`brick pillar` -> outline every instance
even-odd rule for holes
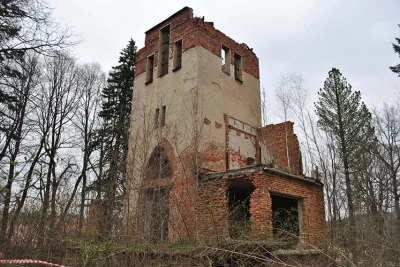
[[[104,220],[104,215],[102,203],[101,199],[94,199],[89,206],[89,213],[88,220],[87,229],[89,233],[89,238],[94,239],[96,239],[99,235],[103,226]]]
[[[271,209],[272,205],[271,199],[268,191],[265,187],[256,185],[256,188],[252,194],[250,201],[251,227],[252,227],[251,231],[253,238],[258,239],[263,239],[267,238],[272,237],[272,213]]]

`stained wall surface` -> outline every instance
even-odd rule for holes
[[[256,188],[251,197],[251,231],[255,238],[269,238],[271,234],[271,192],[290,196],[301,200],[303,217],[302,240],[317,244],[325,230],[323,195],[322,185],[313,180],[301,179],[301,155],[297,138],[290,122],[269,126],[261,127],[259,68],[258,57],[245,43],[239,44],[202,19],[193,17],[193,10],[186,7],[146,32],[145,46],[138,51],[135,72],[127,165],[127,196],[125,206],[124,224],[128,236],[145,240],[147,235],[145,227],[148,214],[145,195],[161,189],[168,202],[168,241],[173,242],[180,240],[212,240],[229,237],[227,222],[227,189],[233,179],[246,179],[252,182]],[[170,171],[167,176],[155,179],[149,179],[149,160],[156,147],[162,147],[168,160]],[[169,26],[168,74],[159,76],[159,57],[161,31]],[[182,67],[173,70],[176,52],[174,43],[182,41]],[[235,77],[235,60],[239,55],[241,78]],[[153,57],[153,80],[148,79],[149,57]],[[222,47],[228,51],[228,62],[222,67]],[[263,170],[274,166],[289,173]],[[240,171],[249,169],[254,170],[249,173]],[[212,179],[206,175],[218,175]]]

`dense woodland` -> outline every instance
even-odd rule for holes
[[[70,54],[78,40],[68,28],[64,28],[52,19],[51,10],[40,0],[0,0],[0,252],[11,258],[38,258],[46,260],[60,260],[59,251],[70,248],[76,264],[89,265],[100,259],[107,259],[125,249],[120,237],[123,207],[126,158],[136,50],[135,42],[130,40],[120,54],[120,59],[107,75],[97,63],[80,63]],[[400,101],[371,110],[362,102],[361,88],[353,89],[339,70],[333,67],[321,89],[306,89],[301,74],[285,73],[274,91],[280,109],[271,112],[263,102],[264,125],[269,113],[275,113],[283,120],[294,120],[302,149],[304,175],[317,177],[324,183],[326,214],[328,229],[326,258],[351,266],[393,266],[400,264]],[[88,208],[96,199],[104,211],[98,232],[88,231]],[[396,38],[393,43],[394,57],[400,56],[400,39]],[[400,64],[387,69],[400,77]],[[309,96],[318,92],[318,100],[310,106]],[[393,92],[393,97],[398,97],[399,92]]]

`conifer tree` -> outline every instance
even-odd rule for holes
[[[134,76],[134,66],[136,58],[136,49],[135,42],[131,39],[126,47],[120,52],[119,64],[110,70],[107,86],[103,89],[102,94],[104,101],[102,106],[102,110],[99,115],[103,120],[104,126],[99,134],[99,138],[103,143],[105,154],[105,169],[104,176],[101,181],[97,181],[97,186],[101,187],[98,191],[104,193],[104,209],[105,215],[104,230],[106,234],[111,232],[114,221],[114,216],[118,208],[121,207],[121,200],[124,194],[124,185],[126,170],[126,158],[128,146],[128,137],[130,121],[132,95]]]
[[[355,238],[355,222],[354,193],[352,188],[351,171],[358,155],[366,145],[371,144],[374,139],[374,131],[371,125],[371,115],[366,106],[361,100],[361,96],[359,91],[352,91],[352,87],[347,82],[338,69],[334,68],[329,72],[329,76],[326,80],[323,88],[318,91],[319,98],[315,105],[318,118],[318,125],[324,131],[328,132],[334,136],[336,145],[339,151],[345,178],[346,192],[349,214],[349,219],[351,230],[351,237]]]
[[[395,38],[397,43],[398,44],[392,43],[393,48],[395,53],[397,53],[399,56],[400,58],[400,38]],[[398,64],[395,66],[390,67],[390,69],[393,71],[391,72],[397,73],[400,78],[400,64]],[[400,27],[400,23],[398,26]]]

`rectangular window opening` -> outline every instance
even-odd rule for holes
[[[242,81],[242,57],[238,54],[234,53],[234,59],[235,79]]]
[[[157,108],[155,114],[154,124],[154,128],[158,128],[159,120],[159,108]]]
[[[230,61],[231,63],[230,56],[230,50],[226,46],[222,46],[221,49],[221,69],[226,73],[230,74]]]
[[[146,78],[146,84],[151,83],[153,81],[153,77],[154,61],[154,55],[152,55],[148,57],[147,61]]]
[[[162,110],[161,121],[161,127],[165,126],[166,112],[166,106],[162,106]]]
[[[288,244],[296,246],[299,241],[301,222],[301,200],[289,197],[279,195],[271,194],[272,208],[272,217],[273,233],[274,239],[276,239],[287,242]]]
[[[168,73],[169,56],[169,52],[170,32],[170,27],[169,25],[161,29],[160,35],[159,60],[159,76],[162,76]]]
[[[174,47],[174,56],[173,67],[173,71],[177,70],[181,68],[182,60],[182,40],[178,40],[180,41],[175,42]]]

